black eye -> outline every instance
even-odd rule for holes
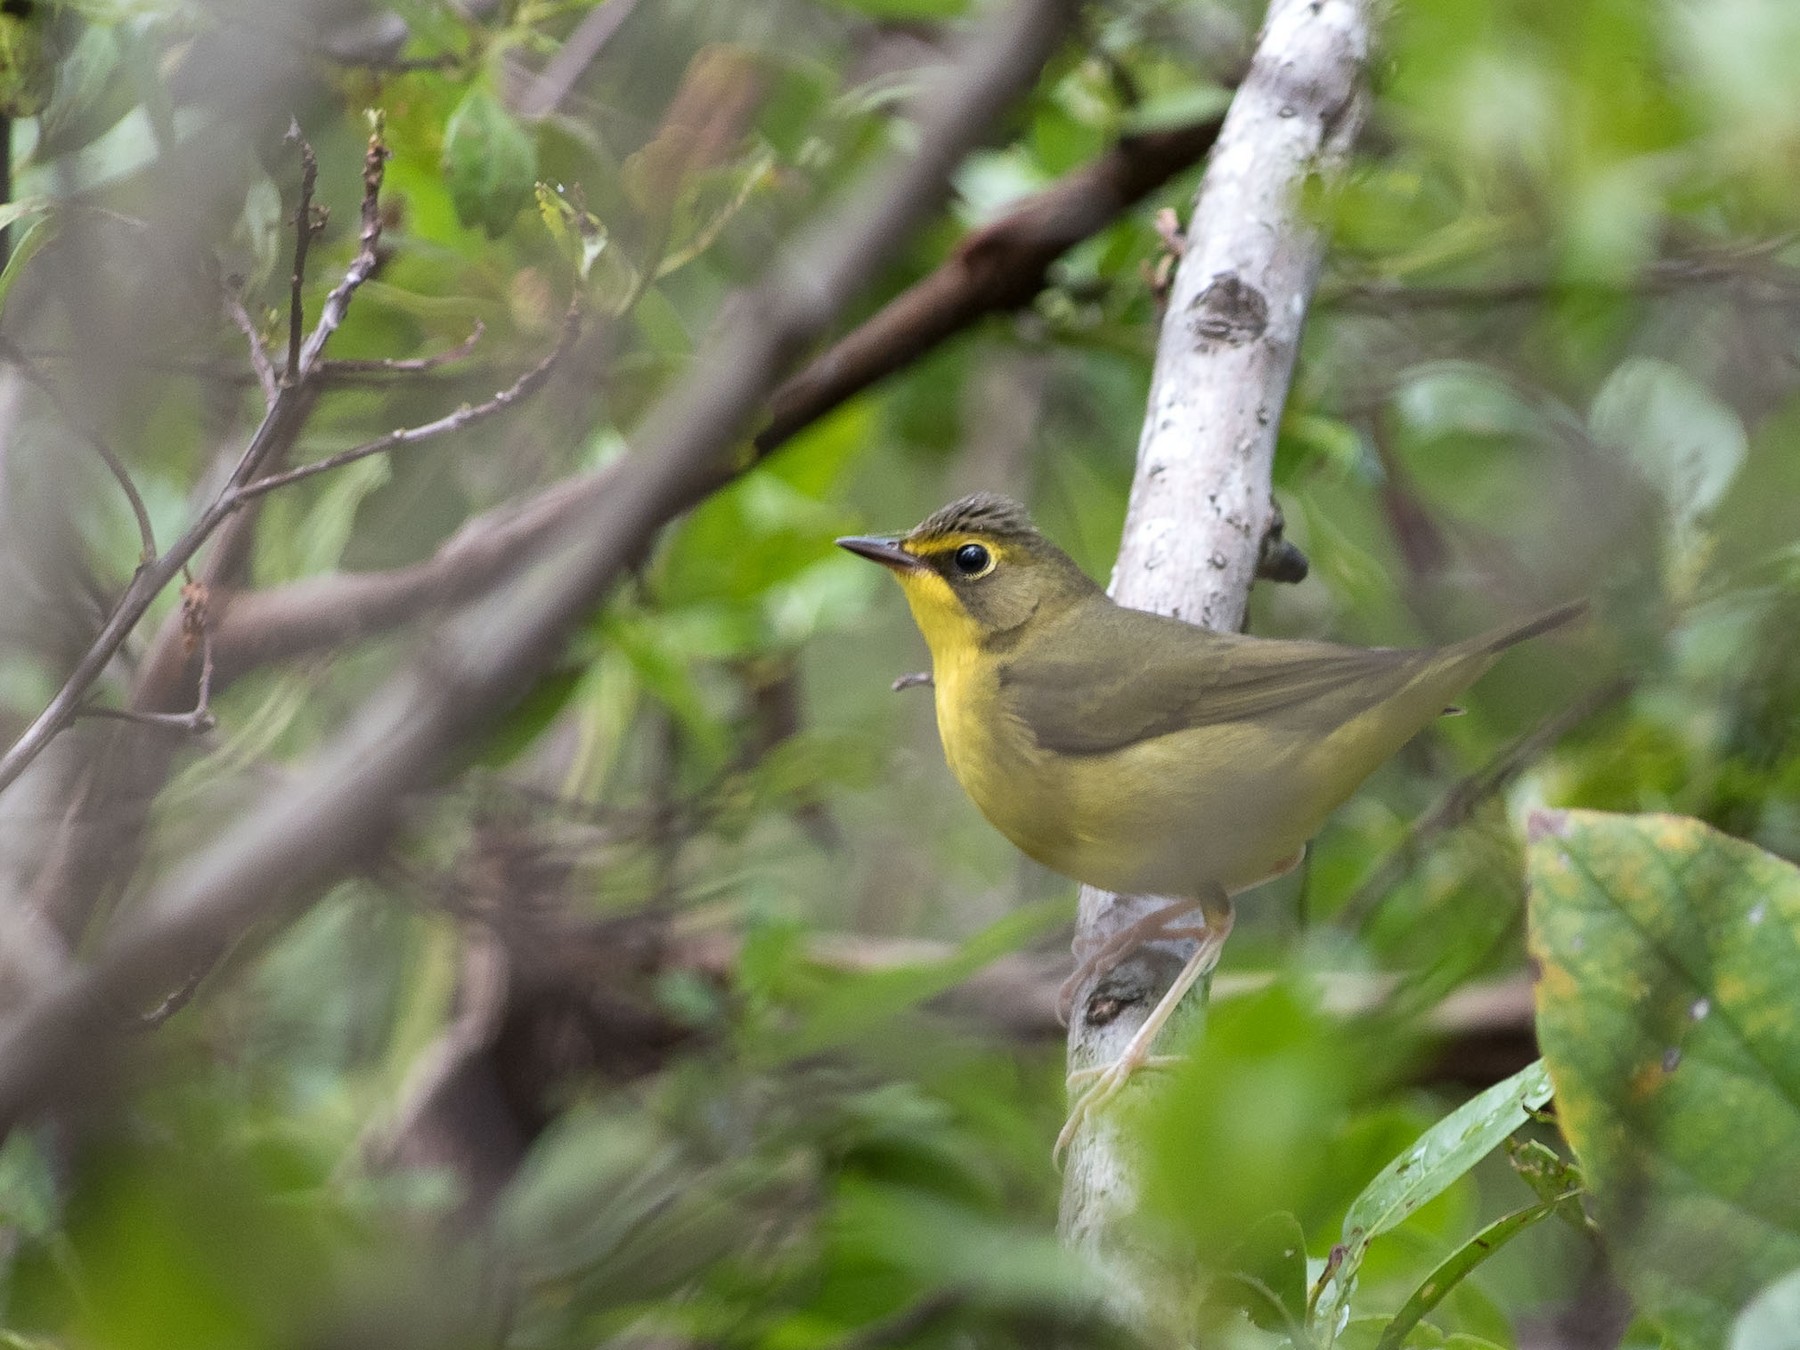
[[[990,559],[989,551],[983,546],[975,543],[969,543],[957,548],[953,560],[958,570],[967,575],[973,575],[981,572],[988,567]]]

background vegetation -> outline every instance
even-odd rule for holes
[[[1315,194],[1331,250],[1281,434],[1275,490],[1311,577],[1256,593],[1252,631],[1394,645],[1443,639],[1577,593],[1596,603],[1590,631],[1517,653],[1335,817],[1299,874],[1246,902],[1203,1043],[1140,1112],[1150,1193],[1142,1223],[1207,1344],[1723,1345],[1746,1302],[1800,1263],[1800,955],[1800,532],[1799,13],[1781,0],[1410,0],[1382,21],[1372,121],[1347,181]],[[1061,256],[1042,291],[908,363],[670,526],[518,707],[333,890],[204,954],[165,1004],[111,1009],[129,1044],[62,1064],[56,1109],[14,1127],[0,1153],[0,1322],[16,1346],[965,1346],[1124,1343],[1095,1275],[1057,1245],[1050,1146],[1065,1107],[1054,1018],[1073,885],[1029,866],[981,822],[943,769],[926,694],[888,689],[924,655],[893,588],[829,541],[854,528],[901,528],[963,490],[1010,491],[1097,576],[1111,566],[1157,330],[1158,209],[1191,197],[1191,169]],[[11,164],[0,306],[0,738],[10,744],[52,697],[146,557],[116,458],[164,548],[202,513],[267,411],[253,350],[282,378],[305,141],[325,209],[301,286],[309,329],[357,254],[371,108],[387,155],[372,264],[291,427],[292,464],[475,408],[470,425],[280,488],[224,526],[198,591],[169,585],[93,689],[95,703],[164,713],[160,726],[84,716],[0,800],[7,1008],[97,948],[253,794],[278,789],[397,665],[437,592],[375,620],[354,587],[460,567],[471,519],[623,457],[645,414],[776,250],[886,150],[915,136],[907,101],[969,17],[958,0],[261,5],[250,0],[73,0],[0,7]],[[959,240],[1133,136],[1199,126],[1225,106],[1260,15],[1247,3],[1097,3],[853,320],[959,256]],[[1793,1277],[1738,1323],[1736,1347],[1792,1346]],[[241,635],[195,718],[193,680],[212,622]],[[1526,870],[1554,1111],[1532,1042]]]

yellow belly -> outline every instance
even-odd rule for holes
[[[1160,737],[1111,754],[1090,756],[1053,755],[1039,748],[1026,727],[1001,711],[997,692],[980,671],[954,670],[936,672],[939,730],[950,769],[985,817],[1028,856],[1061,874],[1111,891],[1164,896],[1194,896],[1211,882],[1236,892],[1278,873],[1291,861],[1335,803],[1306,800],[1291,755],[1256,728],[1232,723]]]
[[[1104,889],[1133,894],[1191,897],[1213,882],[1235,893],[1285,871],[1328,814],[1443,705],[1443,694],[1429,683],[1320,737],[1287,727],[1244,722],[1209,725],[1149,739],[1108,754],[1083,756],[1046,753],[1023,724],[1005,712],[993,670],[973,661],[936,670],[938,724],[949,767],[985,817],[1028,856],[1069,877]]]

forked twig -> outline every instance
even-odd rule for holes
[[[186,713],[162,713],[85,704],[79,710],[78,716],[111,719],[198,734],[209,732],[216,727],[216,718],[209,708],[214,674],[214,653],[206,587],[190,580],[182,589],[182,621],[184,633],[190,647],[197,646],[201,655],[196,706]]]
[[[269,492],[376,455],[472,426],[512,407],[516,403],[537,390],[580,333],[580,308],[571,302],[556,346],[542,359],[505,388],[478,404],[463,404],[453,412],[428,423],[397,429],[362,445],[248,483],[233,492],[234,502],[241,505]]]

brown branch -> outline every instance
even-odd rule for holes
[[[374,440],[327,457],[249,482],[232,495],[240,505],[274,490],[402,446],[415,444],[478,424],[506,410],[538,389],[580,333],[580,310],[573,302],[567,313],[558,342],[547,355],[508,386],[479,404],[464,404],[451,413],[428,423],[395,430]]]
[[[1074,16],[1075,0],[1020,0],[995,16],[921,108],[917,151],[900,165],[886,164],[780,260],[759,288],[734,306],[684,382],[648,414],[622,472],[605,480],[608,491],[584,497],[569,525],[536,538],[520,583],[436,628],[415,658],[372,696],[304,769],[221,828],[208,846],[187,858],[107,937],[92,961],[20,1005],[0,1042],[0,1122],[10,1123],[39,1108],[69,1081],[69,1060],[117,1033],[104,1010],[153,997],[187,974],[194,953],[210,951],[260,921],[279,919],[312,899],[319,889],[385,840],[409,794],[431,781],[469,738],[492,724],[560,652],[567,633],[603,597],[667,522],[746,470],[753,460],[737,451],[747,422],[791,365],[940,205],[954,169],[1033,80]]]
[[[234,292],[228,292],[225,298],[225,306],[228,317],[245,337],[251,366],[264,398],[265,409],[274,403],[278,392],[278,377],[261,333],[249,314],[240,296]]]
[[[289,385],[296,383],[300,372],[304,318],[303,291],[308,253],[319,223],[315,222],[313,204],[317,175],[317,160],[312,147],[301,133],[297,121],[291,121],[288,137],[298,144],[302,167],[299,200],[294,217],[295,233],[293,264],[290,281],[289,336],[284,382]]]
[[[205,587],[191,582],[183,587],[182,626],[199,650],[201,658],[196,706],[186,713],[170,713],[84,704],[79,711],[79,716],[115,719],[143,725],[200,734],[213,730],[217,723],[210,706],[215,670],[214,653]]]
[[[1378,1014],[1397,1006],[1418,1014],[1425,1032],[1443,1041],[1449,1053],[1429,1069],[1434,1073],[1452,1067],[1455,1051],[1478,1048],[1485,1039],[1529,1039],[1532,1025],[1531,978],[1523,972],[1462,985],[1426,1007],[1402,1001],[1407,989],[1401,976],[1380,973],[1328,972],[1318,977],[1320,1007],[1331,1016],[1348,1018]],[[1070,954],[1065,952],[1016,952],[1003,955],[929,1001],[926,1008],[948,1016],[974,1020],[999,1033],[1028,1042],[1059,1042],[1067,1034],[1059,1009],[1059,993],[1075,965]],[[906,968],[942,965],[956,958],[957,946],[945,942],[854,934],[816,933],[805,942],[806,960],[825,970],[847,975],[864,975]],[[734,976],[743,944],[740,936],[724,932],[702,932],[675,937],[666,966],[725,984]],[[1216,1002],[1249,997],[1268,988],[1278,978],[1272,972],[1233,972],[1214,976],[1211,998]]]
[[[1125,137],[1104,154],[965,238],[946,262],[901,294],[780,387],[771,400],[770,422],[756,437],[757,450],[766,453],[824,414],[984,316],[1026,306],[1047,286],[1049,267],[1070,248],[1101,230],[1138,202],[1203,157],[1216,141],[1222,118],[1212,117],[1182,127]]]
[[[1625,698],[1635,686],[1630,679],[1619,679],[1594,689],[1511,742],[1480,768],[1453,784],[1430,809],[1411,824],[1404,839],[1346,900],[1331,922],[1347,930],[1358,930],[1393,889],[1411,872],[1427,843],[1467,823],[1482,803],[1506,789],[1520,774],[1574,728]]]

